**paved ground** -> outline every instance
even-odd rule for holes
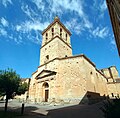
[[[104,118],[103,115],[102,111],[100,110],[101,109],[99,108],[103,106],[103,103],[99,103],[92,105],[61,105],[63,106],[59,105],[56,106],[52,105],[43,105],[31,104],[25,103],[25,107],[24,116],[18,116],[18,118],[20,117],[21,118]],[[19,112],[20,114],[21,110],[21,105],[23,104],[15,100],[11,101],[10,100],[8,106],[8,110],[15,111]],[[0,102],[0,109],[3,109],[4,107],[4,102]]]

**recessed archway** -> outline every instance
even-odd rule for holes
[[[45,84],[44,82],[42,88],[43,86],[43,93],[44,101],[47,102],[48,102],[49,94],[49,85],[46,81]]]

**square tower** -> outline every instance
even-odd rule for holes
[[[70,42],[70,38],[71,34],[69,30],[61,23],[58,17],[55,17],[54,21],[42,32],[42,46],[40,50],[40,65],[47,63],[47,62],[56,58],[60,58],[72,56],[72,50]]]

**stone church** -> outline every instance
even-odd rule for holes
[[[98,70],[93,62],[91,62],[89,58],[88,58],[84,55],[83,54],[74,56],[72,54],[72,49],[70,41],[71,32],[61,23],[59,18],[55,17],[53,22],[42,32],[42,45],[40,51],[40,65],[37,70],[37,71],[33,73],[31,79],[29,89],[29,100],[35,102],[52,102],[54,101],[60,103],[58,102],[80,103],[86,95],[92,93],[92,94],[88,96],[107,96],[109,95],[110,97],[119,96],[120,92],[120,91],[117,90],[120,90],[119,77],[118,72],[115,66],[112,66],[108,68],[100,70]]]

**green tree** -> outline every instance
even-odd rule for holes
[[[0,70],[0,92],[2,95],[6,95],[5,108],[5,113],[7,110],[8,99],[13,98],[13,94],[16,93],[16,94],[18,93],[21,94],[17,91],[19,91],[19,88],[22,88],[20,87],[24,85],[21,84],[21,80],[19,75],[17,74],[16,73],[16,72],[11,69],[6,69],[8,70]],[[24,90],[20,93],[24,93],[27,89],[24,87],[26,89],[21,89]]]
[[[24,83],[21,82],[16,93],[18,95],[24,94],[28,89],[28,85],[25,81]]]

